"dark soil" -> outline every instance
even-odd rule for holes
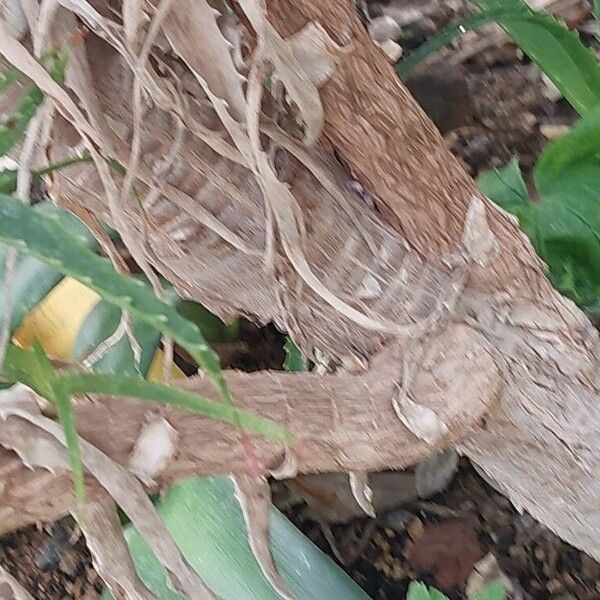
[[[451,600],[464,598],[464,585],[472,570],[473,562],[490,553],[496,557],[500,569],[511,581],[517,598],[528,600],[596,600],[600,598],[600,565],[585,554],[565,543],[526,514],[520,515],[506,498],[485,483],[468,462],[464,460],[454,481],[446,491],[426,501],[409,504],[381,517],[360,557],[347,567],[350,574],[373,599],[404,599],[410,581],[415,579],[442,588]],[[353,544],[362,538],[370,519],[361,519],[346,525],[332,527],[339,551],[351,552]],[[290,516],[323,551],[331,552],[320,526],[312,521],[303,521]],[[433,558],[433,566],[422,565],[424,553],[426,558]]]
[[[346,568],[371,597],[379,599],[404,599],[409,582],[414,579],[448,587],[449,598],[461,598],[473,561],[491,552],[497,558],[500,569],[515,584],[516,596],[528,600],[591,600],[600,598],[600,565],[562,541],[526,515],[519,515],[505,498],[486,484],[466,461],[448,490],[429,501],[402,507],[378,521],[359,558]],[[475,53],[457,67],[435,62],[406,83],[439,126],[453,152],[463,160],[472,175],[504,164],[516,154],[525,172],[529,174],[547,139],[542,132],[552,126],[570,125],[576,117],[566,102],[548,100],[544,83],[537,70],[508,42]],[[41,529],[33,527],[5,536],[0,542],[0,561],[38,600],[95,599],[101,586],[82,538],[75,535],[71,518]],[[240,341],[218,348],[225,364],[245,370],[280,367],[283,358],[282,335],[272,327],[260,329],[244,322]],[[404,31],[413,40],[405,45],[405,51],[457,15],[464,14],[464,3],[454,0],[452,10],[442,2],[438,11]],[[366,518],[332,529],[339,549],[351,552],[372,522]],[[304,532],[327,552],[331,551],[318,524],[300,517],[301,512],[294,511],[289,515]],[[575,26],[586,21],[581,2],[567,16]],[[453,53],[468,52],[468,45],[481,38],[472,38],[456,45]],[[465,566],[455,559],[457,554],[471,557],[471,564]],[[444,535],[453,535],[452,543],[444,544]],[[463,539],[456,539],[456,530],[465,532]],[[185,366],[185,356],[179,356],[181,366]]]

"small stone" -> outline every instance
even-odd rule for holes
[[[537,560],[543,561],[545,558],[545,553],[543,549],[539,546],[537,546],[534,551],[534,555]]]
[[[551,593],[555,593],[560,591],[563,589],[563,585],[561,581],[557,579],[551,579],[546,585],[547,590]]]
[[[80,565],[80,559],[75,549],[72,547],[64,551],[61,555],[59,563],[59,568],[62,572],[71,577],[75,577],[77,575]]]
[[[421,520],[416,516],[411,523],[407,526],[406,530],[411,539],[415,541],[420,538],[423,534],[424,530],[424,526]]]
[[[372,20],[368,27],[369,34],[374,41],[381,43],[390,40],[397,41],[400,37],[402,33],[401,27],[398,24],[393,18],[387,15],[383,15]]]
[[[401,509],[393,510],[384,517],[384,522],[387,527],[390,528],[397,533],[403,533],[406,529],[407,525],[410,523],[414,516],[411,512]]]

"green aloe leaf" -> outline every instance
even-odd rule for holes
[[[548,14],[531,10],[524,0],[472,0],[483,10],[491,10],[504,9],[507,13],[507,17],[498,17],[497,22],[512,38],[519,47],[527,54],[558,88],[575,109],[582,114],[600,104],[600,67],[594,56],[581,42],[576,32],[569,31],[563,24]],[[515,17],[511,14],[520,10],[528,10],[529,15],[521,17]]]
[[[108,260],[96,255],[79,241],[71,238],[57,220],[45,217],[15,198],[0,195],[0,241],[26,251],[39,260],[76,279],[97,292],[107,301],[129,312],[141,321],[148,323],[186,349],[205,371],[217,389],[222,399],[232,405],[233,401],[222,375],[217,355],[208,345],[198,327],[180,315],[176,309],[157,298],[147,284],[142,281],[117,273]]]
[[[275,592],[262,573],[248,544],[245,523],[230,479],[225,476],[190,479],[173,486],[157,504],[159,514],[189,563],[219,598],[226,600],[280,600],[280,596]],[[321,600],[325,599],[368,600],[367,596],[354,581],[312,543],[278,511],[273,507],[271,514],[271,546],[278,570],[298,600]],[[139,577],[160,600],[184,600],[181,596],[168,587],[166,573],[140,535],[130,526],[125,532]],[[112,597],[105,591],[102,599],[107,600]]]
[[[257,416],[252,413],[221,402],[216,402],[204,396],[158,383],[147,381],[141,377],[100,373],[81,373],[62,370],[56,377],[66,391],[71,395],[86,394],[98,394],[112,396],[132,397],[165,405],[177,406],[204,416],[240,426],[248,432],[288,445],[293,442],[293,438],[287,430],[268,419]]]
[[[139,365],[135,364],[134,354],[127,336],[123,336],[107,353],[95,362],[93,366],[94,371],[98,372],[133,375],[146,374],[151,364],[161,339],[160,332],[154,327],[149,324],[138,319],[133,319],[131,324],[132,332],[141,349],[141,359]],[[85,318],[77,334],[73,347],[71,357],[74,362],[81,362],[85,358],[117,329],[121,318],[122,312],[120,308],[105,300],[101,299],[88,314]],[[165,300],[169,305],[177,306],[181,304],[181,300],[172,287],[167,287]]]

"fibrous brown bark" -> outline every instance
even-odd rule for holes
[[[248,166],[216,154],[190,129],[161,193],[147,209],[149,258],[181,291],[225,316],[242,312],[260,321],[273,320],[292,333],[305,351],[323,350],[346,369],[366,371],[358,376],[341,371],[339,376],[228,375],[238,402],[289,425],[305,444],[300,471],[397,468],[410,464],[432,449],[460,438],[459,447],[496,479],[511,499],[571,542],[600,558],[597,542],[600,524],[592,508],[598,495],[599,455],[596,445],[599,399],[598,338],[584,315],[549,286],[540,263],[514,221],[482,198],[427,118],[398,81],[383,55],[369,40],[347,0],[286,2],[271,0],[268,16],[284,35],[299,30],[308,20],[320,23],[345,50],[330,81],[322,89],[326,143],[310,156],[338,186],[337,196],[303,165],[286,154],[282,171],[294,194],[306,226],[303,250],[313,270],[334,294],[373,317],[398,327],[385,332],[361,327],[321,299],[298,275],[277,243],[271,268],[264,269],[263,253],[269,232],[261,193]],[[131,86],[122,78],[126,70],[118,53],[92,35],[75,60],[94,73],[92,103],[76,79],[67,82],[103,135],[106,153],[126,162],[128,155]],[[175,412],[170,415],[183,433],[178,457],[164,475],[165,482],[185,475],[243,468],[243,460],[228,428]],[[124,418],[109,419],[114,402],[81,402],[77,419],[82,435],[119,461],[126,460],[147,408],[128,401]],[[0,473],[0,514],[9,528],[36,518],[52,518],[71,504],[52,498],[47,508],[40,498],[15,502],[16,482],[25,481],[30,489],[67,489],[68,481],[6,462],[9,473]],[[173,147],[172,116],[166,108],[154,107],[145,115],[139,181],[152,187],[154,166]],[[400,384],[413,402],[431,410],[450,430],[430,445],[411,433],[398,419],[391,405]],[[99,216],[111,218],[93,170],[84,168],[61,179],[55,193],[93,208]],[[347,189],[352,173],[372,195],[376,209]],[[271,467],[282,451],[259,441],[260,458]],[[487,234],[486,251],[476,256],[467,250],[472,237]],[[187,116],[205,124],[212,117],[192,101]],[[184,82],[197,96],[201,95],[193,78]],[[351,172],[335,160],[334,149]],[[204,382],[192,384],[207,392]]]
[[[414,390],[449,428],[448,434],[432,445],[420,439],[399,423],[390,400],[397,392],[397,371],[389,363],[376,371],[352,377],[324,376],[272,372],[251,374],[228,373],[227,381],[240,406],[272,419],[288,428],[297,440],[296,460],[301,473],[358,470],[400,469],[417,462],[438,447],[452,442],[462,436],[465,422],[482,416],[498,396],[501,381],[493,359],[480,335],[459,324],[435,340],[428,347]],[[180,409],[164,408],[161,415],[179,432],[176,454],[168,467],[156,480],[160,487],[192,475],[244,471],[249,467],[235,429],[227,424],[196,416]],[[70,480],[67,473],[57,474],[24,468],[20,460],[3,451],[0,463],[0,479],[4,484],[0,492],[0,533],[33,521],[53,519],[71,508]],[[143,425],[152,408],[138,401],[104,398],[79,400],[75,406],[79,434],[121,464],[125,464]],[[283,460],[285,449],[279,444],[257,439],[255,448],[264,467],[276,469]],[[15,428],[21,427],[19,418],[10,417],[0,429],[0,446],[19,449],[23,438]],[[209,380],[196,378],[183,383],[185,387],[207,396],[216,396]],[[444,376],[447,370],[456,374],[451,381]],[[466,359],[473,355],[472,365]],[[461,398],[469,398],[468,405]]]

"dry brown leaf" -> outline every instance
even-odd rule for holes
[[[350,471],[348,475],[350,487],[353,496],[357,503],[365,513],[372,518],[376,518],[376,513],[373,504],[373,491],[369,483],[369,474],[365,472]]]
[[[170,576],[173,586],[193,600],[205,600],[215,598],[184,558],[157,514],[144,489],[134,476],[87,441],[80,439],[81,459],[86,468],[98,481],[129,517],[133,525],[142,535]],[[68,464],[65,435],[61,425],[42,415],[39,411],[36,394],[25,386],[17,385],[0,392],[0,419],[18,421],[12,425],[21,429],[10,438],[10,448],[19,454],[25,464],[51,469]]]
[[[245,113],[245,101],[242,86],[243,78],[236,69],[231,54],[231,45],[220,30],[217,21],[220,13],[209,5],[206,0],[175,0],[173,7],[165,19],[163,28],[166,36],[174,49],[194,73],[198,73],[214,96],[225,102],[229,112],[235,120],[241,123]]]
[[[87,546],[91,553],[95,569],[114,598],[124,598],[124,600],[155,600],[155,596],[148,590],[138,577],[127,545],[123,535],[123,529],[119,519],[116,505],[109,496],[105,495],[99,499],[86,501],[82,508],[79,524],[86,539]]]
[[[263,48],[265,58],[273,64],[275,77],[282,81],[290,97],[298,107],[304,122],[306,131],[305,138],[307,145],[313,145],[320,134],[324,123],[324,115],[320,97],[315,81],[324,82],[332,72],[335,58],[332,54],[329,62],[325,59],[328,35],[320,28],[313,26],[294,40],[293,45],[283,39],[267,20],[263,0],[238,0],[256,32],[259,44]],[[310,75],[300,58],[309,58]],[[334,42],[330,40],[331,46],[334,46]]]
[[[123,24],[127,41],[131,49],[135,48],[138,33],[143,16],[142,5],[142,0],[123,0],[122,7]]]
[[[270,486],[265,476],[257,477],[249,473],[242,473],[232,476],[238,501],[240,505],[247,529],[249,543],[253,553],[265,577],[281,597],[285,600],[294,600],[295,596],[293,596],[287,584],[279,574],[272,557],[270,546],[270,511],[272,510]]]

